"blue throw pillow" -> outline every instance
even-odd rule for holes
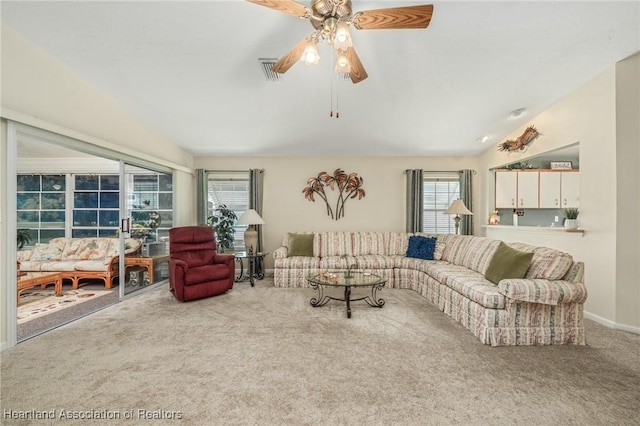
[[[421,259],[428,260],[434,260],[434,255],[437,239],[432,237],[412,236],[409,238],[409,242],[408,249],[406,255],[408,257]]]

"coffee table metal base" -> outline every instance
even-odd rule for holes
[[[323,306],[331,300],[342,301],[346,302],[346,307],[347,317],[351,319],[351,302],[354,301],[364,300],[369,306],[374,307],[382,308],[385,303],[384,299],[377,297],[377,291],[384,287],[385,283],[378,284],[370,286],[371,288],[371,295],[366,296],[353,299],[351,297],[351,290],[352,286],[344,286],[344,298],[337,298],[330,296],[324,294],[324,285],[310,282],[311,288],[318,290],[318,296],[310,299],[311,306],[316,307]]]

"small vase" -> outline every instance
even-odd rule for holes
[[[578,228],[578,223],[577,219],[565,219],[564,226],[565,229],[573,230]]]

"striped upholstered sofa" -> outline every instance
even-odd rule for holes
[[[309,287],[306,276],[325,271],[334,272],[344,270],[350,265],[356,265],[356,269],[381,275],[387,279],[386,288],[412,289],[426,298],[446,314],[462,324],[484,343],[493,346],[516,345],[585,344],[583,305],[587,297],[587,291],[583,281],[585,264],[573,260],[569,254],[553,249],[509,242],[510,247],[522,252],[532,252],[533,256],[523,279],[502,279],[496,285],[484,276],[501,241],[485,237],[393,232],[318,232],[313,234],[313,256],[289,256],[289,241],[292,234],[286,234],[282,246],[274,251],[274,283],[276,287]],[[424,260],[406,256],[410,237],[415,235],[436,238],[434,260]]]

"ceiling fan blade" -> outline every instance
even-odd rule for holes
[[[283,74],[291,68],[295,63],[299,61],[303,53],[308,40],[306,36],[297,44],[288,53],[283,56],[272,66],[271,70],[277,73]]]
[[[353,20],[353,25],[358,29],[402,29],[417,28],[415,29],[425,28],[429,25],[433,12],[433,5],[420,5],[416,6],[399,7],[364,11],[355,14]]]
[[[344,52],[344,54],[350,62],[351,70],[349,74],[351,79],[354,84],[358,83],[369,77],[361,62],[354,48],[349,46]]]
[[[295,16],[303,18],[310,16],[310,11],[307,7],[302,4],[292,0],[246,0],[252,3],[267,7],[282,12]]]

